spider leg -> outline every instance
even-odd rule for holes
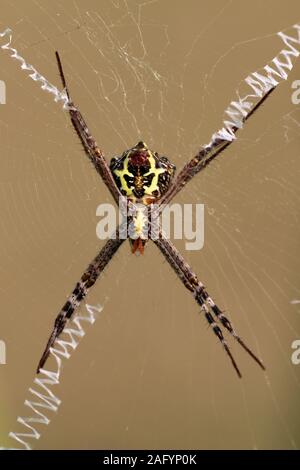
[[[243,348],[258,364],[265,371],[265,367],[261,360],[257,357],[245,343],[238,335],[233,327],[232,323],[230,321],[224,314],[209,295],[200,281],[199,283],[199,287],[195,296],[196,300],[200,302],[200,297],[202,297],[210,307],[216,317],[227,331],[230,333]]]
[[[234,142],[236,133],[242,125],[239,127],[231,126],[229,129],[232,136],[229,140],[221,137],[218,133],[213,135],[210,143],[199,150],[199,151],[182,169],[174,180],[172,185],[159,202],[162,210],[164,204],[168,204],[179,191],[198,173],[203,170],[219,155],[231,144]],[[264,102],[275,89],[275,85],[264,95],[262,97],[257,103],[241,120],[242,124],[244,124]]]
[[[257,363],[265,371],[265,367],[261,361],[250,349],[238,335],[235,331],[231,323],[215,303],[209,295],[201,281],[200,281],[175,247],[172,243],[161,235],[160,239],[153,240],[169,263],[172,268],[181,280],[187,289],[193,293],[194,297],[204,314],[207,321],[222,344],[234,367],[239,377],[241,377],[241,374],[237,365],[226,342],[221,329],[214,320],[213,315],[222,324],[244,349]]]
[[[72,124],[79,138],[88,157],[91,161],[117,203],[121,195],[112,175],[103,153],[101,149],[98,147],[97,143],[90,133],[84,118],[71,99],[64,74],[60,57],[57,51],[55,53],[58,66],[59,72],[63,87],[65,88],[69,101],[69,112]]]
[[[58,337],[63,331],[66,324],[87,294],[89,290],[94,284],[104,269],[123,242],[125,240],[118,237],[115,239],[109,239],[84,272],[80,280],[76,285],[74,289],[59,313],[55,321],[53,330],[51,334],[45,349],[37,367],[37,374],[40,370],[44,365],[51,351],[51,348]]]

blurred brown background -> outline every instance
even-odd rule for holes
[[[298,448],[300,431],[300,366],[291,364],[292,342],[300,337],[300,259],[299,183],[300,107],[291,103],[291,83],[300,78],[300,59],[291,74],[240,133],[239,140],[180,194],[175,202],[205,203],[205,246],[200,252],[184,252],[184,243],[175,241],[219,305],[227,311],[239,332],[267,364],[266,374],[231,340],[232,349],[244,376],[239,380],[213,334],[209,330],[194,301],[163,260],[155,246],[149,245],[143,257],[132,256],[126,242],[87,299],[90,304],[104,304],[104,309],[64,368],[60,385],[54,390],[63,402],[48,427],[41,427],[41,439],[34,444],[35,449],[148,448]],[[13,47],[53,83],[61,87],[53,52],[59,49],[73,98],[86,118],[90,129],[109,159],[143,139],[153,149],[170,157],[179,168],[221,126],[224,109],[233,98],[238,84],[251,72],[261,68],[282,49],[283,44],[275,34],[300,20],[299,1],[197,1],[125,1],[17,1],[1,0],[0,30],[13,28]],[[7,365],[1,365],[1,445],[15,445],[6,434],[20,429],[15,418],[31,414],[23,403],[34,376],[35,369],[57,314],[80,275],[102,244],[96,237],[96,206],[112,199],[83,152],[66,113],[21,70],[19,64],[0,51],[0,77],[7,85],[7,104],[0,107],[1,156],[0,183],[0,233],[1,319],[0,338],[7,343]]]

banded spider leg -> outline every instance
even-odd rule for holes
[[[38,374],[40,370],[44,365],[51,351],[51,348],[56,340],[63,331],[67,322],[72,316],[82,301],[86,296],[91,287],[92,287],[109,262],[125,240],[119,238],[117,232],[115,240],[112,238],[108,240],[98,254],[88,266],[81,277],[80,281],[78,282],[59,313],[55,321],[53,329],[45,349],[39,362],[37,369]]]
[[[231,352],[225,340],[222,330],[215,321],[214,316],[220,323],[227,330],[243,348],[256,362],[265,371],[265,367],[262,362],[251,350],[237,334],[228,318],[223,313],[215,303],[206,290],[204,285],[198,279],[190,267],[172,243],[161,235],[157,240],[153,240],[177,275],[189,291],[192,292],[193,296],[203,312],[208,323],[212,328],[230,359],[232,364],[238,375],[241,379],[241,373]]]

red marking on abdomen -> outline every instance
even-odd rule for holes
[[[144,253],[144,244],[142,239],[141,238],[137,238],[134,242],[132,246],[132,251],[133,255],[136,251],[139,251],[141,255],[142,254]]]

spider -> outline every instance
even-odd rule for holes
[[[149,149],[145,143],[141,141],[118,157],[112,158],[109,166],[104,156],[90,132],[82,115],[71,99],[59,54],[55,52],[60,77],[69,101],[68,111],[74,128],[80,140],[85,152],[109,190],[117,204],[125,198],[128,203],[140,203],[147,207],[151,207],[154,203],[158,205],[160,211],[196,174],[203,170],[233,142],[219,136],[208,145],[200,149],[198,153],[186,164],[175,178],[175,166],[165,157]],[[222,328],[226,329],[261,368],[265,371],[265,366],[239,336],[230,321],[208,293],[204,284],[200,281],[177,249],[163,234],[160,229],[158,237],[149,240],[153,241],[186,288],[190,291],[215,335],[221,343],[238,376],[241,377],[241,373],[225,339]],[[55,341],[63,331],[66,324],[110,261],[123,243],[124,239],[117,230],[114,238],[110,238],[85,270],[77,284],[56,318],[52,332],[37,368],[37,374],[45,363],[50,353]],[[138,234],[144,221],[139,221],[137,216],[134,221],[136,232],[134,237],[129,238],[133,252],[143,253],[147,240]],[[243,123],[251,116],[276,87],[272,87],[243,119]],[[233,126],[232,131],[235,134],[239,128]]]

